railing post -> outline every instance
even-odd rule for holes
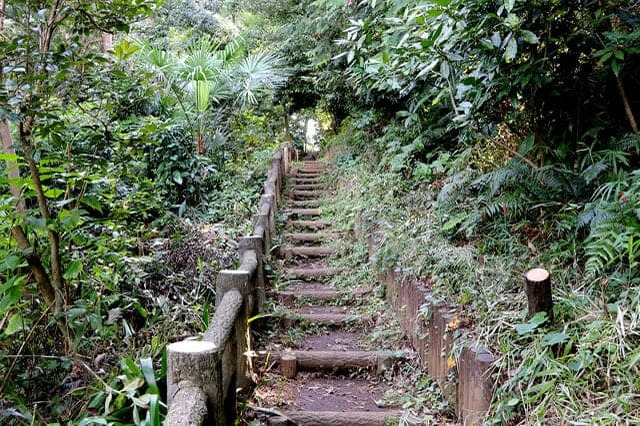
[[[264,265],[263,238],[256,236],[249,236],[239,238],[239,254],[241,262],[247,252],[252,251],[255,253],[257,263],[254,277],[249,288],[250,296],[248,307],[250,316],[255,315],[263,310],[265,299],[265,276]]]
[[[260,204],[260,214],[269,214],[268,230],[272,238],[275,234],[275,214],[276,212],[275,195],[271,193],[269,194],[261,195]]]
[[[168,405],[172,404],[175,398],[176,406],[170,413],[165,423],[171,425],[187,425],[185,415],[190,415],[195,411],[202,410],[202,397],[205,396],[207,416],[203,416],[212,424],[223,426],[225,422],[216,410],[222,406],[223,397],[222,392],[222,366],[219,348],[213,342],[199,341],[181,341],[167,346],[167,395]]]
[[[241,295],[242,303],[232,328],[233,335],[228,343],[232,344],[229,351],[225,350],[223,357],[223,372],[224,390],[229,393],[225,397],[225,408],[230,405],[235,407],[235,389],[246,387],[249,383],[247,375],[248,365],[245,353],[247,351],[248,315],[247,301],[250,293],[250,275],[248,271],[238,270],[221,270],[218,275],[216,291],[216,315],[224,315],[226,312],[220,312],[220,305],[227,292],[237,291]]]
[[[269,220],[269,214],[258,214],[253,216],[254,229],[261,228],[263,229],[264,241],[264,253],[266,254],[270,253],[272,245],[271,233],[269,227],[270,227]]]

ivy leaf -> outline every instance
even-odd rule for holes
[[[517,53],[517,43],[515,39],[512,36],[507,44],[504,55],[504,58],[506,62],[511,62],[515,57]]]

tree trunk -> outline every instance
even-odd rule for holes
[[[27,236],[19,224],[11,227],[12,234],[24,256],[35,279],[39,291],[50,310],[55,312],[56,304],[56,293],[54,288],[51,283],[49,276],[41,260],[33,250]],[[20,177],[20,173],[17,162],[8,160],[6,162],[7,173],[9,180],[10,192],[16,200],[15,210],[19,216],[25,213],[26,206],[20,190],[13,182]],[[4,118],[0,121],[0,138],[2,142],[2,153],[10,155],[15,155],[15,150],[13,144],[13,140],[8,119]],[[6,5],[6,0],[0,0],[0,33],[2,33],[4,26],[4,20]],[[0,63],[0,86],[3,82],[3,75],[2,70],[4,64]]]
[[[107,53],[113,49],[113,34],[105,32],[102,32],[102,46],[103,52]]]
[[[618,75],[616,78],[618,87],[623,103],[626,115],[632,129],[633,133],[638,133],[638,127],[637,122],[633,113],[631,106],[627,97],[625,88],[621,79]]]

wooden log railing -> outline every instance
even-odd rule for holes
[[[223,270],[218,273],[216,287],[216,309],[202,340],[187,340],[167,345],[167,393],[168,413],[164,423],[168,426],[195,425],[222,425],[235,424],[236,389],[245,387],[249,380],[247,374],[248,365],[246,356],[248,336],[248,319],[263,310],[265,295],[265,273],[263,259],[270,252],[275,231],[275,215],[282,198],[281,194],[284,177],[288,172],[295,152],[291,143],[287,142],[278,149],[272,161],[259,205],[259,213],[253,217],[254,228],[251,236],[240,238],[239,245],[240,266],[235,270]]]

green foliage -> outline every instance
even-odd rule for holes
[[[637,257],[640,244],[638,237],[640,230],[640,219],[638,213],[640,194],[640,174],[637,170],[621,177],[617,180],[606,184],[599,188],[593,203],[587,205],[579,220],[581,224],[589,224],[590,228],[589,235],[585,242],[585,254],[587,258],[585,269],[586,273],[595,278],[601,278],[611,274],[625,274],[626,280],[633,281],[637,274]]]
[[[133,424],[143,426],[160,426],[163,413],[166,411],[166,406],[162,403],[156,375],[150,358],[141,358],[139,366],[129,358],[124,358],[121,363],[121,374],[109,384],[104,383],[104,389],[96,394],[88,406],[89,410],[95,410],[101,412],[99,416],[84,417],[78,424],[79,426],[92,425],[107,425],[125,423],[132,419]],[[160,371],[160,378],[164,378],[166,372]]]

